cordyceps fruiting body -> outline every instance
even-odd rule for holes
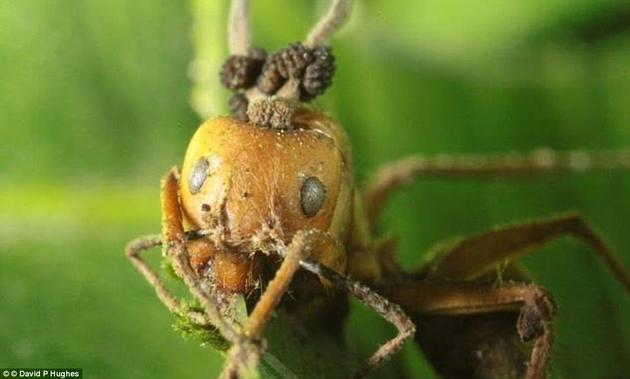
[[[595,231],[579,214],[570,213],[498,227],[477,235],[442,243],[428,253],[423,266],[407,273],[396,263],[393,240],[375,238],[378,217],[391,191],[419,177],[488,177],[543,174],[566,171],[630,169],[630,152],[560,153],[542,149],[529,154],[506,154],[493,156],[411,157],[383,166],[363,192],[353,182],[350,146],[343,128],[323,113],[309,109],[306,103],[323,94],[333,81],[335,62],[328,40],[349,18],[352,0],[332,0],[331,7],[303,41],[270,53],[250,46],[247,0],[233,0],[228,24],[230,53],[219,75],[220,82],[233,93],[229,101],[230,115],[214,117],[201,124],[189,143],[181,169],[173,168],[161,181],[162,234],[131,241],[125,253],[153,287],[163,304],[180,318],[229,345],[222,378],[256,377],[258,364],[265,351],[263,332],[276,308],[303,330],[332,334],[341,346],[349,294],[355,297],[395,327],[398,334],[377,348],[353,377],[365,377],[414,336],[430,363],[444,378],[545,378],[551,353],[556,306],[548,292],[534,283],[516,260],[562,235],[574,237],[592,248],[626,289],[630,289],[630,274]],[[164,257],[197,301],[192,306],[178,301],[140,255],[142,251],[162,244]]]

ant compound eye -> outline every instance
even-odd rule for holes
[[[208,176],[209,164],[208,160],[202,156],[195,164],[192,171],[190,173],[188,180],[189,189],[192,195],[198,193]]]
[[[300,190],[300,202],[303,213],[308,217],[312,217],[315,216],[322,206],[324,202],[326,194],[326,190],[324,185],[317,177],[309,177],[304,182]]]

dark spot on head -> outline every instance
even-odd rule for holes
[[[242,198],[247,198],[249,197],[249,193],[247,192],[243,192],[242,196],[244,197]]]
[[[201,210],[204,212],[209,212],[211,210],[211,206],[208,204],[205,203],[201,205]]]
[[[317,177],[309,177],[304,182],[300,190],[300,202],[302,211],[307,217],[311,217],[315,216],[322,206],[324,202],[326,194],[326,190],[324,185]]]
[[[206,179],[208,175],[209,164],[207,159],[205,157],[201,157],[195,164],[190,174],[188,179],[188,183],[191,194],[195,194],[199,192]]]

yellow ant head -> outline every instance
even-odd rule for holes
[[[188,228],[219,236],[220,243],[227,247],[241,251],[265,250],[265,239],[288,244],[295,231],[316,229],[327,232],[337,240],[344,240],[349,230],[352,207],[352,185],[349,150],[346,138],[339,126],[321,114],[301,109],[297,111],[293,119],[296,126],[293,130],[279,130],[261,127],[229,117],[214,118],[201,125],[190,142],[185,156],[181,174],[180,194],[184,218]]]

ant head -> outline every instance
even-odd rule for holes
[[[199,128],[189,143],[182,168],[180,186],[181,202],[186,221],[191,229],[223,233],[222,241],[226,246],[252,251],[262,248],[254,242],[264,238],[287,244],[296,231],[315,229],[328,232],[339,240],[344,240],[348,229],[352,200],[352,180],[346,140],[335,123],[319,113],[302,110],[295,115],[295,122],[300,124],[299,130],[287,131],[253,127],[232,117],[219,117],[208,121]]]

